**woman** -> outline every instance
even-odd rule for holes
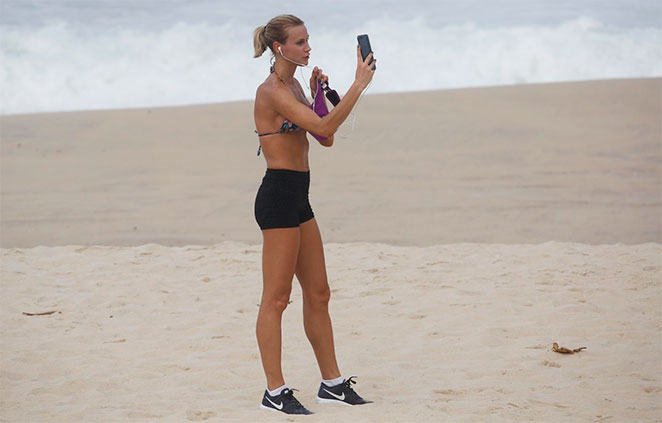
[[[294,73],[298,65],[307,65],[311,49],[308,43],[308,33],[303,21],[293,15],[280,15],[254,30],[255,57],[259,57],[268,47],[275,57],[270,75],[257,89],[254,110],[254,117],[261,148],[267,163],[267,171],[255,199],[255,216],[263,235],[263,292],[257,322],[256,333],[267,384],[261,407],[290,414],[311,414],[294,396],[285,384],[281,367],[281,316],[289,302],[293,277],[295,273],[302,287],[305,332],[313,348],[322,376],[322,380],[317,398],[318,402],[334,402],[349,405],[368,404],[350,387],[355,381],[350,377],[347,381],[342,377],[336,360],[331,322],[328,311],[330,292],[326,274],[322,240],[308,197],[310,176],[308,158],[309,143],[305,133],[309,131],[327,139],[319,142],[326,147],[332,146],[335,132],[344,121],[373,77],[374,71],[370,62],[372,54],[363,61],[358,48],[356,79],[340,103],[322,119],[312,110]],[[315,66],[310,81],[311,94],[315,95],[318,81],[327,82],[329,78]]]

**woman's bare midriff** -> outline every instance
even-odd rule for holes
[[[302,130],[298,132],[289,134],[277,134],[264,137],[260,140],[263,153],[267,163],[267,168],[274,169],[286,169],[300,171],[309,171],[309,166],[308,157],[309,143],[306,137],[306,132]]]

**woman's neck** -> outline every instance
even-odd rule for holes
[[[292,83],[297,65],[289,62],[283,59],[277,59],[273,66],[275,71],[277,75],[283,82],[283,83],[288,84]]]

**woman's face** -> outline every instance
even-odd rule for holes
[[[299,63],[308,64],[311,49],[308,43],[309,36],[305,25],[291,26],[287,30],[289,35],[285,44],[281,46],[283,54],[292,61]]]

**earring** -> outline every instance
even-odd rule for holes
[[[271,66],[273,66],[275,62],[275,55],[272,55],[270,61]]]

